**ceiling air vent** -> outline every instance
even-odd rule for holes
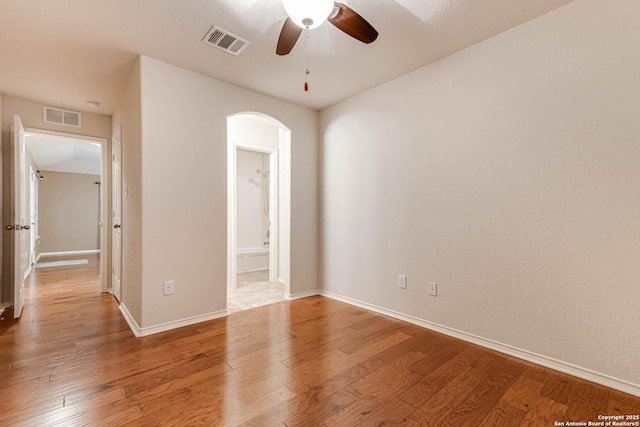
[[[44,106],[43,109],[44,122],[50,123],[54,123],[64,125],[76,127],[81,127],[81,113],[77,112],[69,111],[51,107]]]
[[[203,43],[217,48],[236,56],[240,54],[250,43],[249,41],[227,31],[217,26],[213,26],[202,40]]]

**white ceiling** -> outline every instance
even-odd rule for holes
[[[100,175],[101,171],[100,164],[100,144],[68,137],[30,132],[25,133],[26,146],[38,168],[46,178],[46,171],[50,171],[87,174]]]
[[[111,114],[130,68],[137,54],[144,54],[213,77],[315,109],[323,108],[500,33],[567,3],[572,0],[342,0],[372,24],[381,34],[374,43],[367,45],[358,42],[327,23],[309,32],[308,49],[310,76],[310,91],[305,93],[303,89],[305,73],[304,32],[291,54],[281,57],[275,54],[276,41],[286,15],[279,0],[0,0],[0,93],[20,96],[75,110],[87,110],[86,100],[100,100],[103,104],[95,112]],[[201,40],[213,24],[252,41],[251,45],[238,57],[202,44]]]

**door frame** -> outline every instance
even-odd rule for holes
[[[111,255],[111,247],[108,233],[110,229],[109,225],[111,221],[109,216],[110,208],[110,202],[108,197],[111,189],[111,180],[109,164],[111,157],[108,152],[109,146],[109,142],[107,138],[94,137],[85,135],[54,131],[30,127],[25,129],[25,132],[51,135],[77,139],[100,144],[101,155],[100,192],[100,216],[99,220],[100,232],[100,292],[108,292],[108,266]]]

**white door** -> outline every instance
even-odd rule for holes
[[[121,233],[122,197],[121,151],[121,128],[119,128],[113,136],[112,147],[112,222],[113,226],[112,233],[112,280],[113,294],[118,301],[121,301],[121,266],[122,252],[121,247],[122,237]]]
[[[24,289],[25,275],[27,268],[29,247],[25,236],[30,228],[26,215],[26,187],[25,164],[25,138],[23,125],[19,116],[14,116],[14,122],[12,128],[14,151],[14,165],[13,184],[14,197],[13,224],[4,227],[15,232],[14,247],[14,316],[16,318],[21,316],[24,303]]]

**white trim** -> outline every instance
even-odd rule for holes
[[[71,251],[49,252],[41,252],[38,257],[38,259],[43,256],[60,256],[75,255],[98,254],[100,253],[100,249],[96,249],[94,250],[87,250]]]
[[[129,327],[136,337],[143,337],[141,329],[129,311],[124,303],[120,303],[119,308]]]
[[[212,320],[227,316],[229,313],[227,309],[216,312],[186,318],[157,325],[146,327],[140,327],[131,314],[124,303],[120,303],[119,308],[130,328],[136,337],[142,337],[183,327],[206,321]]]
[[[566,362],[482,337],[442,325],[381,307],[323,290],[319,290],[320,295],[397,319],[459,339],[475,344],[521,359],[574,376],[640,397],[640,385]]]
[[[309,291],[301,292],[293,294],[287,293],[284,294],[284,298],[287,300],[293,300],[305,298],[313,296],[321,295],[321,291],[317,289]]]

